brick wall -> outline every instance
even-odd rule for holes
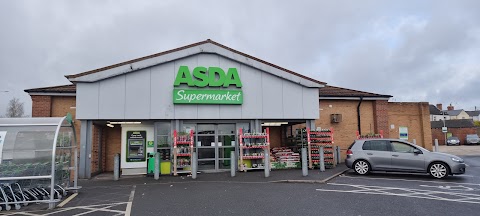
[[[416,140],[417,144],[427,149],[432,150],[432,135],[430,126],[429,107],[428,103],[422,102],[388,102],[388,110],[389,138],[399,138],[399,126],[408,127],[408,141],[413,142],[413,138]],[[395,127],[393,129],[389,126],[393,125]]]
[[[93,125],[92,130],[92,137],[93,141],[92,142],[92,148],[91,167],[91,173],[93,174],[97,174],[101,172],[102,171],[100,165],[101,164],[100,157],[101,133],[102,127],[98,125]]]
[[[382,130],[385,137],[389,137],[388,115],[388,101],[382,100],[378,100],[373,103],[374,117],[374,127],[375,133],[380,133]]]
[[[477,132],[477,128],[473,127],[474,128],[448,128],[448,133],[452,133],[452,136],[455,136],[459,138],[460,142],[463,145],[465,143],[467,134],[476,134]],[[438,139],[439,145],[445,145],[445,135],[442,131],[441,128],[433,128],[431,129],[432,133],[432,143],[434,143],[434,139]]]
[[[315,124],[317,127],[328,128],[334,128],[334,141],[335,145],[340,146],[342,153],[342,161],[345,157],[345,153],[348,148],[356,138],[356,133],[358,129],[357,108],[359,101],[347,100],[320,100],[320,119],[315,120]],[[361,119],[361,126],[362,134],[370,133],[374,133],[374,122],[373,101],[363,101],[360,107]],[[338,123],[331,123],[330,116],[332,114],[342,114],[342,121]]]
[[[52,108],[51,96],[32,95],[31,97],[32,101],[32,117],[51,117],[51,106]]]
[[[273,127],[269,127],[270,135],[270,147],[272,148],[277,147],[281,147],[282,137],[282,132],[281,127],[275,127],[271,126]]]
[[[109,172],[113,172],[114,168],[114,155],[121,152],[121,127],[117,125],[113,128],[107,127],[105,127],[103,131],[104,131],[105,143],[105,171]]]

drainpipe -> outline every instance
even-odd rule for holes
[[[357,108],[357,114],[358,130],[360,135],[362,134],[361,131],[361,122],[360,113],[361,115],[360,110],[360,106],[363,100],[363,96],[360,96],[360,100],[358,105]]]

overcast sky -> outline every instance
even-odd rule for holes
[[[394,96],[390,101],[425,101],[431,103],[453,104],[458,109],[473,110],[475,106],[480,110],[480,1],[394,1],[334,1],[165,1],[13,1],[0,1],[0,115],[5,114],[6,105],[12,97],[19,97],[25,104],[27,114],[31,114],[31,99],[24,89],[69,84],[64,75],[74,74],[201,41],[209,38],[230,47],[332,85]]]

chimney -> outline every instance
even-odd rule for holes
[[[437,109],[442,110],[443,110],[443,107],[441,103],[440,104],[436,104]]]
[[[448,111],[454,110],[454,106],[453,106],[450,104],[447,108]]]

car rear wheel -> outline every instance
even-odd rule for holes
[[[429,168],[429,173],[432,177],[437,178],[439,179],[444,178],[449,175],[449,170],[448,166],[443,163],[437,162],[432,164],[431,164]]]
[[[367,174],[370,170],[370,166],[367,161],[362,160],[358,160],[360,161],[356,161],[354,165],[354,169],[357,174],[363,175]]]

